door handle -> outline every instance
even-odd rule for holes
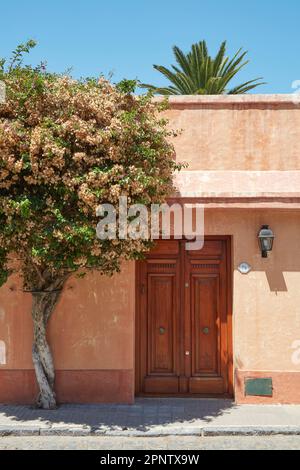
[[[202,334],[208,335],[210,331],[208,327],[204,327],[206,328],[203,328],[202,332],[204,333]]]
[[[160,335],[164,335],[166,330],[165,329],[164,327],[160,327],[159,329]]]

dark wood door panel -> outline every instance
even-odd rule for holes
[[[162,394],[160,395],[169,394],[179,394],[179,377],[161,377],[145,377],[143,385],[143,392],[147,394]]]
[[[176,374],[176,352],[177,348],[176,327],[176,274],[148,274],[148,332],[149,336],[148,341],[148,375],[157,374]]]
[[[179,389],[179,355],[178,344],[180,340],[179,331],[180,271],[179,259],[159,258],[151,257],[142,263],[141,270],[142,297],[140,314],[141,322],[140,355],[141,379],[140,378],[141,390],[144,393],[177,393]]]
[[[192,377],[189,381],[189,391],[191,394],[208,395],[222,395],[227,394],[227,390],[224,386],[224,379],[219,377],[213,378],[205,377],[207,378]]]
[[[191,353],[191,364],[189,372],[189,387],[190,393],[199,393],[224,394],[228,392],[228,376],[229,372],[228,361],[228,329],[227,324],[228,320],[227,303],[228,290],[229,288],[226,243],[223,239],[207,242],[202,253],[187,253],[185,266],[186,276],[189,280],[189,290],[185,292],[188,299],[186,303],[186,314],[191,325],[190,330],[189,346]]]
[[[192,376],[214,375],[217,376],[220,374],[220,360],[219,353],[220,349],[219,332],[220,323],[219,312],[219,304],[218,300],[219,294],[219,277],[217,274],[209,275],[197,275],[193,274],[191,277],[191,299],[192,319],[191,323],[192,339]]]
[[[224,248],[224,244],[222,239],[218,240],[205,240],[203,248],[200,250],[191,250],[186,252],[187,259],[188,258],[198,257],[202,258],[209,257],[213,257],[217,258],[222,256]]]
[[[144,262],[139,263],[137,298],[138,309],[137,320],[137,354],[136,358],[137,376],[137,393],[147,395],[225,395],[231,393],[232,354],[230,349],[231,343],[229,337],[231,330],[229,305],[230,287],[229,240],[221,237],[212,238],[205,241],[204,250],[194,251],[185,251],[186,242],[177,240],[159,241]]]
[[[180,250],[180,244],[179,240],[160,240],[155,242],[154,246],[149,254],[149,258],[154,257],[158,255],[165,255],[167,256],[178,255]]]

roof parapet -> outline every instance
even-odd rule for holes
[[[170,108],[200,108],[203,106],[222,107],[247,106],[253,107],[258,106],[272,106],[300,108],[300,93],[293,93],[291,94],[253,94],[231,95],[183,95],[163,97],[164,96],[158,96],[154,97],[154,101],[161,102],[165,99],[168,98]]]

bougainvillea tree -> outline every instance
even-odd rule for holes
[[[60,297],[64,284],[70,275],[83,273],[88,269],[96,270],[101,274],[110,275],[119,270],[123,259],[137,259],[149,246],[149,241],[129,239],[99,240],[96,236],[97,217],[96,209],[99,204],[108,203],[117,205],[119,196],[126,196],[130,204],[142,203],[148,206],[152,203],[161,203],[172,190],[172,173],[176,168],[173,148],[168,142],[166,123],[160,116],[158,107],[146,96],[137,97],[130,93],[130,81],[114,86],[103,78],[77,81],[69,77],[48,73],[43,65],[36,68],[22,65],[21,57],[35,44],[28,43],[17,49],[10,64],[0,61],[0,79],[6,83],[6,103],[0,105],[0,276],[3,284],[11,272],[17,272],[22,276],[23,289],[32,294],[32,314],[34,329],[32,356],[40,392],[36,403],[43,408],[50,409],[56,406],[54,387],[55,373],[51,352],[46,337],[47,324]]]

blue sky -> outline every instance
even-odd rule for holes
[[[75,77],[114,73],[113,81],[118,81],[124,78],[137,78],[144,82],[162,85],[166,83],[159,73],[153,70],[152,63],[169,66],[173,61],[171,48],[175,44],[185,50],[194,42],[205,38],[213,55],[222,40],[227,39],[229,55],[233,53],[241,46],[249,51],[250,64],[239,76],[239,82],[262,76],[268,84],[256,90],[260,93],[292,93],[291,85],[294,80],[300,79],[300,0],[254,0],[250,1],[234,0],[214,0],[214,2],[197,0],[14,0],[0,3],[0,56],[7,57],[17,44],[31,38],[37,39],[39,45],[31,55],[31,62],[36,63],[46,59],[50,71],[63,72],[72,66],[72,73]]]

